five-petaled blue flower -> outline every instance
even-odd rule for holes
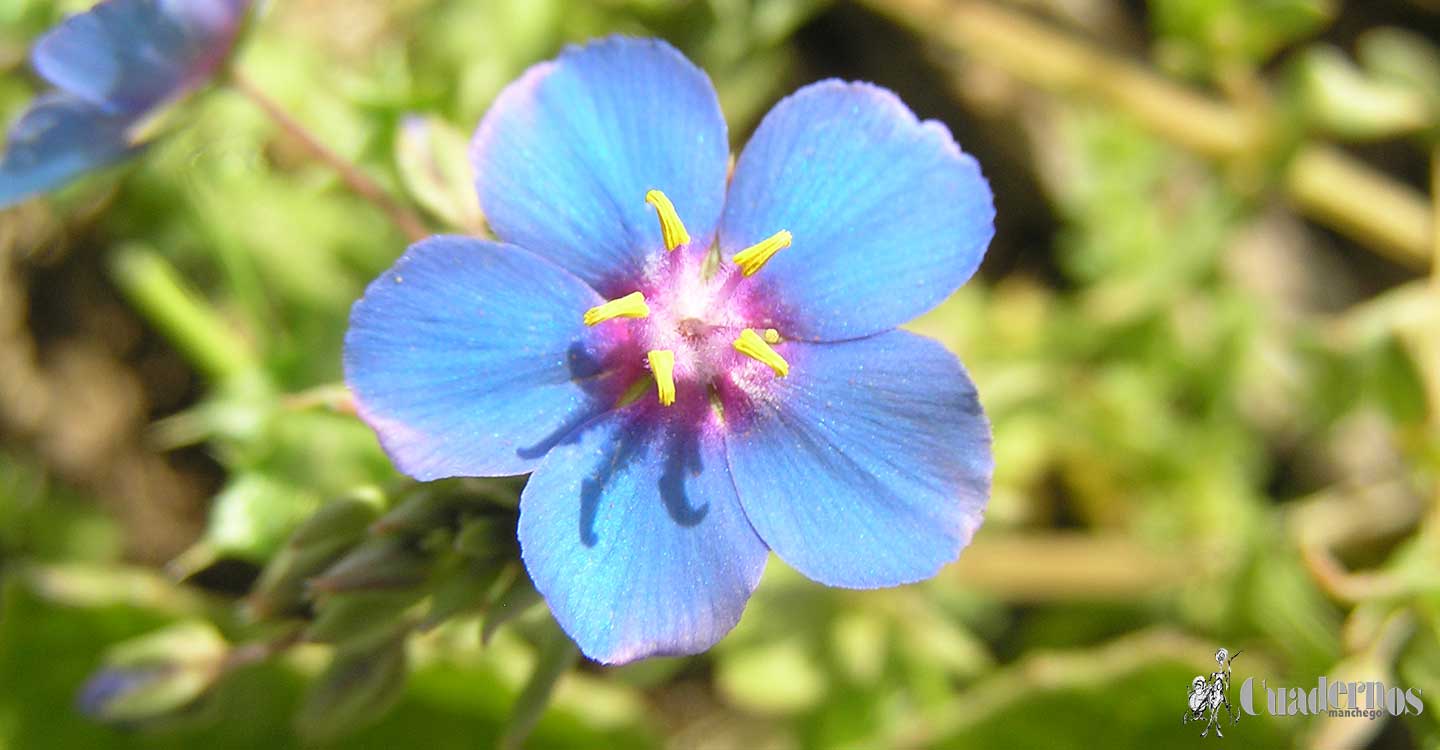
[[[987,182],[941,123],[919,121],[891,92],[869,84],[825,81],[805,87],[773,108],[739,157],[727,192],[728,137],[715,92],[704,74],[663,42],[611,37],[538,65],[499,95],[471,145],[481,205],[500,243],[447,235],[418,242],[372,284],[353,310],[345,347],[346,375],[361,413],[399,468],[418,479],[533,473],[520,500],[519,538],[526,568],[559,622],[590,658],[609,663],[706,650],[736,624],[772,549],[793,568],[826,585],[859,588],[893,586],[928,578],[958,555],[981,522],[992,471],[989,429],[972,383],[956,358],[933,341],[894,328],[941,302],[974,273],[993,234],[994,203]]]
[[[157,109],[203,84],[222,65],[240,29],[251,0],[105,0],[87,12],[71,17],[39,39],[32,51],[32,66],[58,90],[39,96],[10,130],[4,155],[0,155],[0,208],[61,186],[90,171],[119,162],[141,148],[144,126]]]

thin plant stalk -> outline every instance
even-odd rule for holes
[[[414,243],[432,234],[417,214],[400,203],[354,164],[332,150],[305,126],[241,72],[232,70],[230,78],[231,85],[260,109],[278,126],[298,143],[313,157],[334,169],[348,188],[357,195],[377,207]]]

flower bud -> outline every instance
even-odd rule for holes
[[[355,498],[344,498],[328,504],[297,528],[286,544],[264,569],[247,603],[250,617],[257,620],[280,614],[296,614],[303,608],[307,581],[333,565],[343,554],[364,540],[367,528],[376,516],[374,502]]]
[[[397,535],[422,536],[434,529],[452,527],[457,521],[462,510],[474,501],[442,488],[427,486],[415,491],[371,526],[371,532],[376,535]]]
[[[513,555],[517,547],[516,536],[516,518],[512,515],[487,514],[467,518],[462,524],[454,542],[455,551],[465,557],[478,560],[489,560]]]
[[[372,538],[363,542],[338,560],[320,575],[310,580],[311,590],[317,594],[404,589],[418,586],[426,580],[432,561],[406,540],[391,538]]]
[[[341,498],[323,506],[292,533],[289,545],[295,547],[306,547],[329,544],[351,544],[362,536],[375,517],[377,507],[382,500],[376,492],[357,492],[349,496]]]
[[[409,629],[408,610],[421,599],[424,591],[417,589],[395,591],[359,591],[325,596],[317,605],[316,618],[306,630],[305,638],[313,642],[326,643],[350,649],[360,649],[400,635]]]
[[[504,561],[499,559],[479,560],[456,556],[454,563],[438,575],[431,594],[429,609],[418,627],[422,630],[432,629],[449,619],[469,612],[481,610],[489,600],[491,591],[504,568]]]
[[[398,133],[395,151],[396,164],[405,188],[427,211],[453,228],[478,231],[484,223],[474,196],[473,171],[467,156],[468,138],[453,126],[436,117],[411,115],[404,118]]]
[[[310,742],[327,742],[374,721],[383,716],[402,694],[408,670],[405,638],[401,636],[386,640],[368,648],[338,650],[330,665],[310,688],[296,720],[298,732]]]
[[[208,691],[222,672],[228,646],[212,625],[196,622],[180,624],[118,645],[107,654],[104,666],[87,681],[77,697],[78,708],[84,713],[101,721],[131,723],[159,719],[189,707]]]
[[[520,488],[513,481],[504,479],[468,478],[430,483],[417,488],[372,526],[371,532],[378,535],[400,534],[414,536],[422,536],[437,528],[456,528],[465,514],[490,512],[500,509],[514,509]]]

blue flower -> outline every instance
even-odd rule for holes
[[[500,243],[447,235],[418,242],[370,286],[353,311],[345,347],[346,374],[361,413],[399,469],[419,479],[533,473],[521,497],[518,535],[527,569],[558,621],[592,659],[608,663],[706,650],[736,624],[771,551],[812,580],[839,587],[874,588],[923,580],[957,557],[981,522],[992,471],[989,429],[972,383],[957,359],[933,341],[894,328],[938,304],[974,273],[993,234],[993,197],[975,161],[960,150],[943,124],[918,121],[893,93],[869,84],[823,80],[782,100],[765,118],[737,161],[727,190],[728,135],[714,90],[704,74],[663,42],[613,38],[568,51],[533,68],[501,94],[477,131],[471,148],[481,205]]]
[[[137,152],[146,121],[161,107],[203,84],[222,65],[240,29],[251,0],[105,0],[87,12],[71,17],[39,39],[32,52],[32,65],[39,74],[57,88],[37,98],[10,130],[5,151],[0,157],[0,208],[61,186],[86,173],[118,162]]]

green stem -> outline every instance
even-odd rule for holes
[[[505,750],[518,750],[532,731],[548,706],[556,684],[579,661],[579,651],[573,642],[552,622],[546,628],[538,645],[538,660],[530,678],[517,699],[511,714],[505,734],[498,745]]]
[[[136,243],[120,248],[111,264],[112,277],[122,292],[176,347],[187,359],[212,380],[224,379],[255,367],[249,345],[218,317],[186,283],[169,262],[147,247]]]
[[[1379,173],[1335,147],[1311,143],[1301,148],[1292,159],[1286,172],[1286,188],[1296,205],[1313,218],[1365,243],[1367,247],[1397,263],[1418,270],[1430,269],[1432,261],[1430,234],[1431,213],[1423,197],[1418,192]]]
[[[414,243],[432,234],[417,214],[401,204],[355,165],[335,152],[238,70],[231,70],[230,84],[259,108],[281,129],[315,158],[333,168],[350,190],[379,209]]]

